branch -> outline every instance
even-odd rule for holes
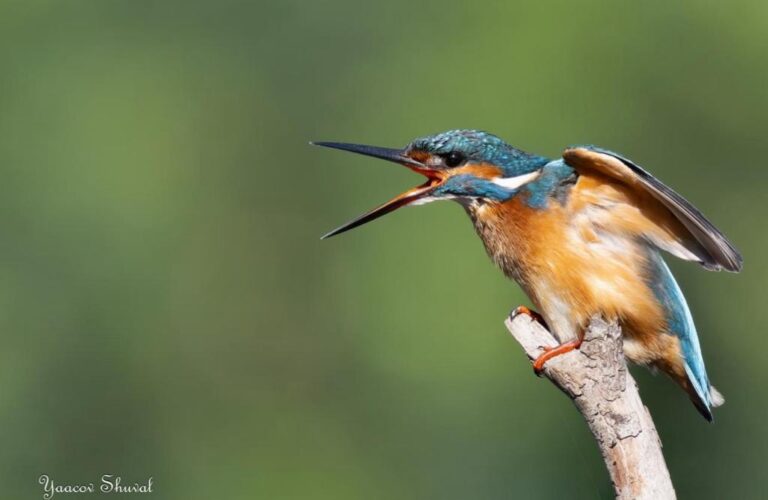
[[[609,324],[599,318],[593,318],[580,348],[552,359],[545,364],[543,374],[571,399],[586,421],[599,447],[613,484],[617,499],[649,499],[658,500],[675,499],[675,494],[661,449],[661,443],[649,412],[642,402],[635,381],[628,372],[623,353],[620,327],[616,324]],[[521,345],[530,359],[536,359],[543,351],[542,346],[555,346],[558,342],[545,328],[525,314],[521,314],[512,319],[508,319],[505,323],[510,332]]]

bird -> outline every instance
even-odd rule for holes
[[[511,315],[528,314],[548,328],[561,344],[547,350],[532,363],[538,375],[551,358],[579,348],[591,317],[598,315],[621,326],[624,356],[631,362],[664,372],[685,391],[697,410],[707,421],[713,421],[712,409],[724,404],[724,398],[708,379],[697,332],[688,304],[664,258],[665,254],[696,263],[711,271],[741,272],[744,259],[730,241],[694,206],[639,165],[617,153],[591,145],[570,146],[556,159],[523,152],[491,133],[463,128],[417,138],[401,149],[337,142],[314,142],[310,144],[364,155],[397,163],[425,177],[426,181],[322,236],[324,240],[374,220],[401,207],[446,200],[458,202],[467,213],[488,254],[505,275],[519,284],[536,309],[520,306]]]

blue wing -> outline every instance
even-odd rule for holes
[[[681,290],[664,260],[658,252],[653,252],[650,263],[651,271],[650,283],[654,292],[665,311],[669,328],[679,339],[686,372],[693,391],[690,395],[697,408],[706,419],[712,420],[711,408],[723,404],[723,397],[710,385],[707,375],[696,329],[689,308]]]

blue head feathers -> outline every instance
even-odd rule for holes
[[[407,151],[422,151],[442,156],[448,155],[452,153],[459,153],[469,162],[490,164],[500,167],[503,171],[505,176],[512,177],[533,171],[541,167],[550,160],[543,157],[529,154],[511,146],[495,135],[486,132],[475,130],[463,129],[461,130],[454,130],[416,139],[407,147]]]

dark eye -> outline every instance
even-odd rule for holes
[[[456,167],[464,163],[465,159],[464,155],[461,152],[454,151],[445,156],[444,160],[446,167]]]

